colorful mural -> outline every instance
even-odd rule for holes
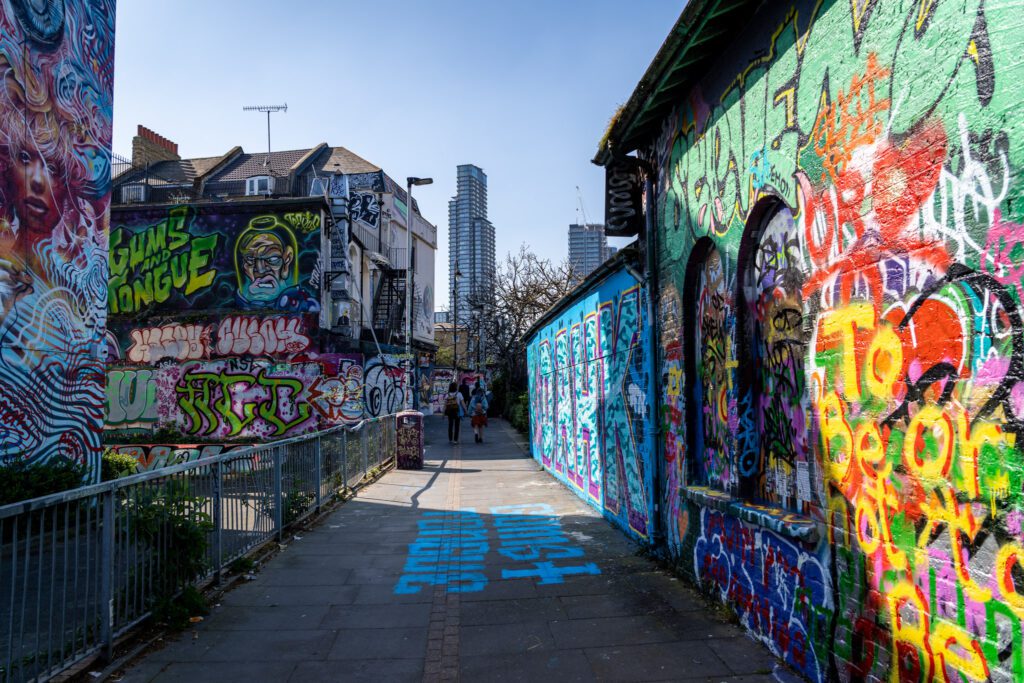
[[[646,294],[623,269],[562,305],[555,318],[535,331],[528,341],[528,364],[531,404],[531,450],[538,461],[582,497],[630,533],[640,538],[648,538],[653,492],[651,462],[643,456],[653,445],[645,441],[644,421],[653,418],[647,402],[647,379],[650,375],[645,364],[644,343],[648,330],[642,319]]]
[[[797,1],[761,4],[664,121],[660,134],[639,151],[656,171],[658,310],[663,522],[669,550],[692,577],[737,611],[749,630],[811,680],[1024,680],[1024,573],[1024,459],[1018,439],[1024,414],[1024,322],[1022,318],[1024,216],[1018,181],[1024,156],[1024,118],[1014,113],[1024,66],[1015,56],[1020,34],[1011,2]],[[559,458],[558,431],[572,416],[537,404],[537,443]],[[554,339],[546,356],[540,348],[533,367],[540,377],[557,368],[561,357]],[[557,402],[571,393],[539,386]]]
[[[737,413],[734,375],[736,367],[732,333],[735,322],[730,292],[733,281],[724,271],[722,259],[713,245],[698,268],[695,320],[697,379],[693,384],[694,390],[693,402],[699,414],[696,427],[696,459],[693,483],[699,482],[725,491],[736,486],[737,476],[730,433],[734,432]]]
[[[176,363],[165,359],[152,366],[112,365],[107,370],[107,440],[113,444],[129,436],[136,438],[164,430],[185,440],[208,439],[219,442],[253,442],[283,438],[338,425],[352,425],[366,418],[395,412],[402,407],[408,387],[397,357],[385,354],[365,358],[360,354],[332,354],[306,353],[291,357],[252,354],[218,358],[215,352]],[[208,348],[216,349],[217,337],[208,343]]]
[[[115,210],[111,246],[110,323],[107,335],[107,442],[132,440],[231,443],[250,443],[283,438],[398,411],[410,392],[401,356],[384,353],[370,355],[328,352],[318,321],[321,256],[321,203],[317,199]]]
[[[0,296],[0,461],[21,458],[39,462],[54,458],[70,458],[86,464],[91,478],[98,478],[102,426],[103,360],[100,353],[106,316],[105,291],[110,190],[110,156],[114,41],[114,5],[103,0],[48,3],[43,11],[27,0],[9,0],[0,7]]]
[[[318,312],[322,213],[318,202],[292,202],[278,206],[237,204],[193,205],[115,210],[110,238],[109,306],[111,315],[145,315],[175,311],[237,311]]]
[[[437,367],[432,370],[430,377],[430,389],[429,400],[431,408],[431,412],[435,414],[443,414],[444,410],[444,397],[447,393],[451,382],[455,381],[455,371],[451,368],[443,368]]]

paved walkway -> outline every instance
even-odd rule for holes
[[[715,614],[686,586],[635,554],[636,547],[536,465],[516,442],[518,438],[504,422],[493,422],[484,445],[475,444],[468,428],[459,447],[448,446],[440,417],[427,418],[427,459],[423,471],[392,471],[290,545],[260,571],[256,579],[231,592],[202,624],[165,648],[151,654],[128,671],[124,681],[365,681],[526,681],[647,680],[771,681],[775,661],[761,646]]]

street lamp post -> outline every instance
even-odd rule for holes
[[[458,369],[458,283],[462,276],[457,263],[454,278],[455,285],[453,291],[453,310],[454,314],[453,321],[453,365],[457,381]]]
[[[478,302],[473,307],[473,311],[475,320],[476,334],[476,372],[481,373],[481,352],[482,336],[483,316],[484,308],[483,304]]]
[[[407,379],[406,410],[411,410],[414,384],[411,346],[412,330],[412,294],[414,282],[414,276],[412,258],[413,232],[413,206],[412,187],[432,184],[432,178],[407,177],[407,214],[406,218],[407,240],[406,288],[405,317],[405,351],[407,366]]]

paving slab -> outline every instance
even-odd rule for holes
[[[523,439],[500,420],[493,421],[484,444],[447,444],[443,419],[427,416],[425,467],[419,471],[391,471],[297,538],[255,572],[255,577],[224,596],[204,622],[137,662],[125,672],[124,681],[353,681],[650,681],[667,680],[772,681],[777,661],[684,583],[638,553],[639,548],[542,469],[522,450]]]

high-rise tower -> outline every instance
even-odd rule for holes
[[[608,247],[604,224],[570,224],[568,232],[568,258],[576,277],[581,280],[611,256],[616,250],[612,247]]]
[[[452,311],[458,306],[459,325],[469,324],[475,306],[479,307],[482,302],[490,302],[493,295],[495,280],[495,230],[487,216],[487,177],[481,168],[470,164],[457,166],[457,194],[449,201],[449,287]],[[455,277],[457,271],[462,275],[457,282]]]

